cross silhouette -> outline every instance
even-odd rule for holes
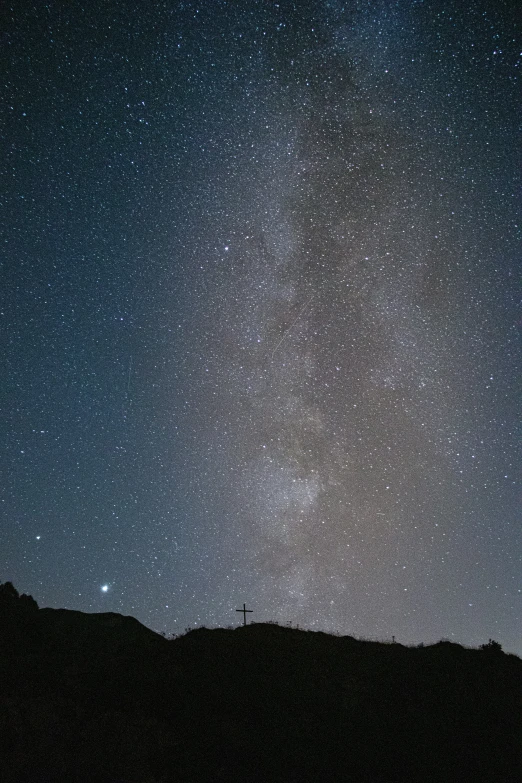
[[[247,624],[246,617],[246,613],[250,613],[254,611],[252,610],[248,610],[246,609],[246,605],[244,602],[243,607],[243,609],[236,609],[236,612],[242,612],[244,616],[244,626],[248,625]]]

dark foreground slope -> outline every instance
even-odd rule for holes
[[[397,644],[381,644],[261,624],[233,630],[197,630],[173,641],[166,641],[131,618],[113,614],[88,615],[73,611],[4,606],[0,611],[0,780],[6,783],[47,782],[129,783],[223,781],[347,781],[377,783],[428,781],[492,781],[518,783],[522,778],[522,661],[497,649],[470,650],[445,642],[425,648],[406,648]]]

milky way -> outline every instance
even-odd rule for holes
[[[255,619],[297,622],[305,627],[412,642],[449,638],[476,645],[492,637],[519,654],[522,557],[516,381],[520,357],[515,279],[521,250],[517,234],[517,31],[510,3],[397,2],[267,2],[154,4],[145,10],[130,2],[27,9],[7,16],[7,204],[3,296],[6,353],[5,434],[6,450],[2,574],[44,604],[131,613],[153,628],[178,632],[188,625],[236,623],[235,609],[246,601]]]

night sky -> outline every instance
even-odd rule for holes
[[[1,414],[0,582],[9,580],[44,606],[130,614],[155,630],[178,634],[188,626],[238,624],[244,600],[254,621],[291,621],[304,627],[414,644],[446,638],[475,646],[494,637],[507,650],[522,654],[522,536],[519,433],[521,315],[517,308],[521,245],[517,237],[520,158],[517,136],[520,40],[514,4],[501,0],[456,1],[212,0],[143,3],[136,0],[5,2],[0,18],[2,119]]]

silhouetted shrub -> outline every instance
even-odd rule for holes
[[[480,647],[481,650],[490,654],[498,654],[502,652],[502,648],[501,644],[496,641],[492,639],[489,639],[487,644],[482,644]]]

